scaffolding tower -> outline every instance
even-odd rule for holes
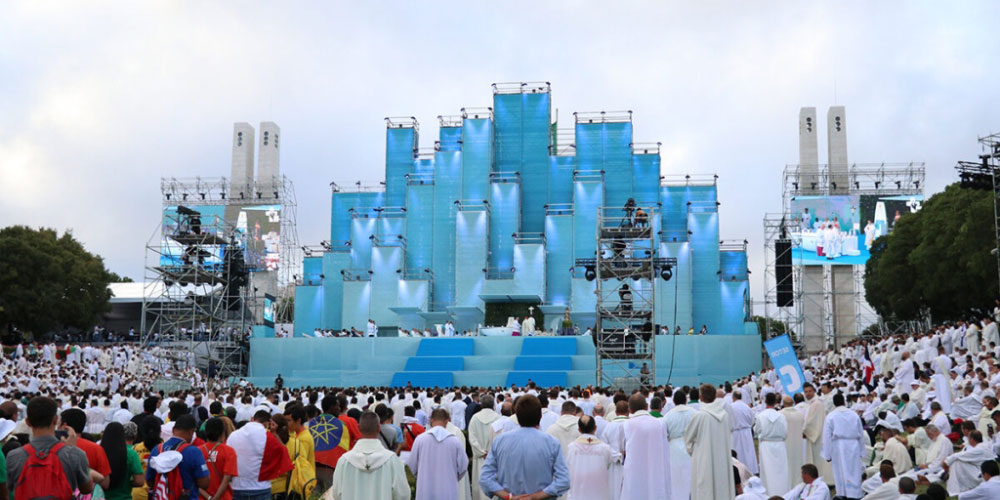
[[[673,258],[657,258],[656,253],[658,236],[649,223],[659,217],[658,207],[637,207],[633,205],[622,208],[600,207],[597,214],[596,257],[591,259],[576,259],[576,266],[584,268],[586,279],[596,281],[596,322],[594,336],[596,359],[596,383],[601,386],[650,386],[655,384],[656,376],[654,321],[655,289],[658,276],[670,277],[677,260]]]
[[[909,323],[887,322],[876,313],[864,296],[864,265],[810,264],[803,261],[800,253],[796,259],[791,235],[796,214],[791,212],[791,202],[798,196],[844,196],[853,195],[894,196],[922,196],[925,176],[925,165],[919,162],[841,165],[785,165],[782,181],[782,212],[765,214],[763,221],[765,261],[764,294],[766,332],[772,332],[777,321],[783,323],[797,350],[812,354],[832,346],[839,347],[848,341],[865,334],[886,335],[897,333],[902,329],[921,328],[927,321]],[[791,261],[792,305],[786,306],[779,305],[777,263],[782,260]],[[852,324],[854,331],[836,331],[838,324]],[[830,172],[847,169],[847,176]],[[784,240],[792,245],[779,245]]]

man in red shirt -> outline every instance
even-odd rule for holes
[[[61,417],[61,423],[73,429],[79,437],[76,446],[86,454],[89,467],[102,475],[103,479],[99,484],[104,490],[110,486],[111,470],[110,465],[106,454],[103,448],[99,445],[85,438],[83,432],[86,425],[87,419],[86,413],[81,409],[77,408],[71,408],[62,412]]]
[[[338,418],[346,424],[350,438],[350,448],[353,449],[356,443],[361,437],[360,429],[356,420],[347,414],[348,408],[348,401],[346,396],[340,395],[336,398],[338,399],[340,412]]]
[[[204,431],[207,442],[199,447],[204,456],[210,472],[210,485],[202,496],[212,500],[232,500],[233,495],[230,485],[232,478],[238,476],[237,456],[234,450],[226,444],[225,426],[222,420],[216,416],[206,421],[204,425]]]

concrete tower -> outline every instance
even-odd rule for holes
[[[234,124],[232,146],[232,161],[230,179],[230,187],[229,200],[239,200],[242,192],[244,198],[249,200],[252,196],[250,187],[254,178],[254,142],[255,130],[249,123],[239,122]]]
[[[260,122],[260,142],[259,146],[257,184],[263,198],[276,198],[274,192],[280,191],[280,129],[274,122]]]
[[[849,169],[847,153],[846,130],[846,114],[844,106],[833,106],[829,108],[827,119],[829,182],[830,194],[849,194]]]
[[[798,180],[800,193],[813,194],[821,189],[819,182],[818,152],[817,137],[816,107],[804,107],[800,109],[799,118],[799,171]]]

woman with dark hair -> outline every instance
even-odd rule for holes
[[[123,425],[117,422],[113,422],[108,424],[104,431],[101,441],[101,446],[104,450],[111,468],[110,482],[108,487],[105,491],[105,495],[108,500],[131,500],[133,487],[143,486],[144,482],[143,468],[138,455],[132,448],[127,445]]]

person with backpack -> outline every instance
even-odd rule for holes
[[[146,476],[147,485],[150,489],[149,496],[150,500],[199,500],[199,489],[207,489],[210,485],[210,473],[201,451],[195,446],[191,445],[197,427],[193,416],[186,414],[180,416],[173,425],[171,438],[160,444],[151,451]]]
[[[53,500],[73,500],[78,494],[88,494],[93,491],[95,482],[103,479],[99,474],[89,468],[86,454],[76,446],[78,437],[72,428],[64,425],[65,437],[57,437],[58,406],[54,400],[40,396],[32,399],[27,406],[27,424],[30,428],[32,436],[29,444],[11,451],[6,458],[6,472],[11,496],[17,498],[47,498]]]
[[[229,435],[224,420],[218,417],[214,417],[207,420],[204,424],[204,431],[207,442],[199,447],[209,467],[211,480],[210,485],[203,494],[209,500],[232,500],[232,490],[230,486],[232,479],[238,475],[238,460],[235,451],[225,443]]]
[[[126,442],[124,426],[117,422],[110,422],[104,430],[100,444],[107,456],[111,471],[110,476],[109,487],[104,490],[106,500],[132,500],[132,488],[144,485],[143,474],[143,469],[138,455]]]
[[[76,446],[84,452],[88,460],[89,467],[99,473],[103,476],[103,480],[98,482],[102,489],[106,490],[110,485],[110,477],[112,472],[109,464],[107,455],[102,447],[96,443],[85,438],[83,433],[87,423],[87,417],[85,412],[79,408],[71,408],[62,412],[61,419],[64,425],[72,428],[78,436]]]

